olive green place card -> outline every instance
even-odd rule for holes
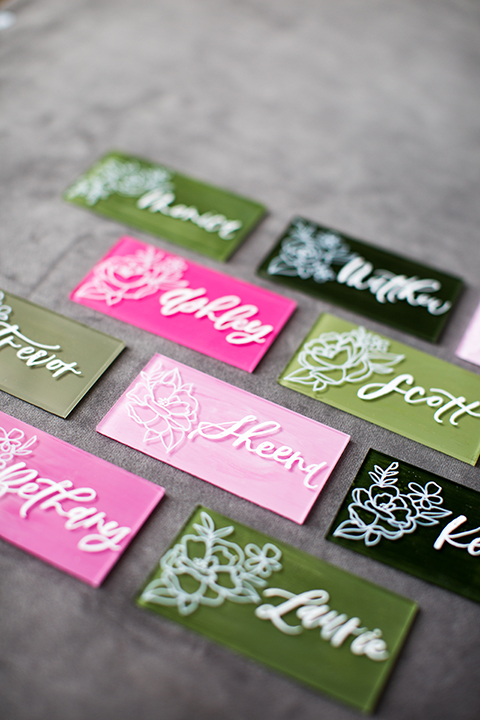
[[[480,553],[480,493],[374,450],[370,450],[328,534],[327,539],[476,601],[480,603],[480,569],[478,557]]]
[[[184,175],[168,167],[118,152],[111,152],[105,156],[68,188],[64,195],[65,199],[95,212],[157,236],[167,238],[175,243],[221,261],[227,260],[238,246],[252,230],[265,214],[265,207],[259,203]]]
[[[415,603],[204,507],[198,507],[160,560],[158,565],[138,596],[138,605],[174,620],[267,665],[365,712],[372,711],[395,662],[416,613]]]
[[[122,341],[12,294],[0,291],[0,389],[14,396],[62,417],[66,417],[124,348]]]
[[[480,376],[444,361],[329,314],[322,314],[279,378],[280,384],[364,419],[473,465],[477,462],[480,452]]]
[[[437,341],[464,283],[460,279],[421,264],[302,218],[296,217],[258,270],[258,274],[273,281],[340,305],[411,334],[433,342]]]

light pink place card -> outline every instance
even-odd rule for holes
[[[479,305],[470,321],[470,322],[458,347],[456,353],[457,356],[473,364],[480,365],[480,305]]]
[[[0,412],[0,537],[95,587],[101,583],[132,539],[164,495],[164,489],[29,425]]]
[[[70,295],[72,300],[252,373],[297,306],[292,300],[213,270],[209,269],[130,237],[123,237],[92,270]]]
[[[302,524],[349,441],[349,436],[161,355],[156,354],[96,428],[99,432],[296,522]]]

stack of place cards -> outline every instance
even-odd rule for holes
[[[217,486],[299,523],[303,522],[348,443],[349,436],[163,356],[156,354],[97,427],[98,432],[203,479]]]
[[[253,285],[201,266],[129,237],[123,237],[92,270],[70,295],[72,300],[250,372],[255,368],[295,309],[293,301]]]
[[[226,260],[252,230],[265,214],[264,206],[254,201],[188,177],[164,166],[113,151],[105,156],[75,182],[65,193],[65,199],[113,219],[169,240],[219,260]]]
[[[328,534],[329,540],[472,599],[480,603],[480,577],[477,557],[480,553],[480,496],[477,492],[379,452],[370,450]]]
[[[62,417],[66,417],[124,348],[122,341],[91,328],[9,293],[0,292],[0,389],[14,396]]]
[[[480,376],[402,344],[356,326],[332,315],[324,314],[317,321],[279,378],[280,384],[369,421],[471,464],[476,465],[480,452]]]
[[[387,680],[416,613],[415,603],[206,508],[198,507],[170,547],[139,595],[137,602],[142,607],[163,615],[340,700],[364,712],[372,711]]]
[[[429,267],[366,243],[332,229],[320,226],[310,221],[297,217],[292,222],[280,240],[259,268],[259,274],[273,281],[340,305],[432,342],[437,341],[463,285],[461,280]]]
[[[0,412],[0,537],[93,586],[99,585],[164,495],[162,488],[94,456],[29,425]]]

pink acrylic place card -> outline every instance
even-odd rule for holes
[[[79,303],[252,373],[297,306],[294,301],[240,280],[209,269],[130,237],[123,237],[92,270],[70,295],[71,299]]]
[[[0,537],[95,587],[101,583],[132,539],[164,495],[164,489],[29,425],[0,412]]]
[[[476,365],[480,365],[480,304],[477,308],[457,349],[456,354],[460,358]]]
[[[349,441],[348,435],[237,388],[157,353],[96,428],[103,434],[294,521],[303,523]]]

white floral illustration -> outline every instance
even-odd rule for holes
[[[142,371],[140,375],[142,379],[127,394],[127,413],[138,424],[146,428],[143,440],[147,444],[153,442],[161,442],[167,452],[172,451],[183,441],[186,435],[197,421],[198,401],[192,396],[193,384],[184,384],[177,368],[169,371],[162,371],[160,362],[153,371],[149,374]]]
[[[96,265],[93,269],[93,276],[76,291],[75,296],[104,301],[110,306],[114,305],[126,299],[131,300],[137,300],[153,294],[160,290],[167,290],[188,286],[188,281],[182,279],[183,274],[188,268],[187,262],[178,256],[169,255],[161,250],[149,247],[145,250],[139,250],[133,254],[123,256],[117,255],[110,257]]]
[[[265,587],[267,578],[273,573],[283,569],[280,561],[282,553],[274,544],[268,542],[261,548],[253,543],[248,543],[243,550],[240,545],[225,539],[235,531],[233,525],[216,529],[214,521],[207,512],[201,511],[201,522],[193,525],[196,534],[186,534],[160,559],[161,576],[150,581],[140,596],[142,601],[169,606],[177,606],[179,613],[186,616],[191,614],[201,605],[217,607],[221,605],[227,600],[238,603],[258,603],[261,599],[257,589]]]
[[[356,255],[351,252],[349,246],[342,240],[340,236],[332,232],[326,232],[320,229],[315,224],[299,219],[294,221],[288,235],[283,241],[278,255],[270,261],[267,272],[272,275],[298,276],[302,279],[312,278],[319,284],[336,279],[336,272],[331,268],[332,264],[344,265]]]
[[[396,365],[402,361],[405,356],[388,352],[389,341],[378,335],[366,331],[364,327],[360,326],[348,332],[340,333],[334,331],[321,334],[318,338],[308,341],[303,347],[298,356],[298,361],[301,367],[289,374],[285,379],[291,382],[306,385],[312,385],[314,391],[321,391],[330,386],[340,386],[346,383],[358,383],[368,378],[375,373],[380,374],[389,374],[393,372],[392,366]]]
[[[77,197],[83,197],[87,205],[91,206],[115,193],[128,197],[138,197],[149,191],[156,189],[167,191],[173,189],[171,172],[162,166],[148,167],[134,160],[126,160],[114,157],[110,157],[97,163],[86,173],[77,180],[66,192],[67,199],[73,199]]]
[[[349,519],[341,522],[332,534],[337,537],[341,537],[351,540],[363,540],[367,546],[377,545],[382,538],[393,541],[416,531],[418,525],[429,526],[438,524],[440,518],[450,515],[451,511],[442,508],[441,486],[431,480],[424,486],[414,482],[408,483],[409,493],[401,493],[396,484],[398,480],[398,462],[393,462],[385,470],[377,464],[369,474],[374,483],[368,488],[355,488],[352,492],[353,502],[348,505]]]
[[[7,464],[13,457],[31,454],[32,450],[30,448],[34,445],[37,440],[36,435],[32,436],[29,440],[25,441],[25,433],[21,430],[17,428],[14,428],[8,432],[4,428],[0,427],[0,469],[5,468]]]

